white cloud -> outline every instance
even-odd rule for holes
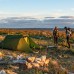
[[[0,11],[0,19],[10,17],[31,17],[41,19],[45,17],[57,17],[55,18],[62,16],[69,16],[70,15],[67,11],[67,13],[64,11],[60,9],[56,10],[55,10],[51,12],[28,12],[30,13],[25,12],[27,13],[21,12],[22,13],[18,12],[4,12]],[[72,9],[73,11],[73,8]]]
[[[31,13],[33,12],[28,13],[24,13],[24,12],[21,13],[17,12],[19,13],[15,12],[4,12],[0,11],[0,20],[1,18],[14,17],[30,17],[39,18],[43,18],[44,17],[43,14],[39,13],[41,14],[35,12]]]

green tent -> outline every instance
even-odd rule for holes
[[[30,37],[26,37],[24,38],[27,43],[30,47],[31,48],[40,48],[39,45],[37,45]]]
[[[31,47],[32,49],[35,45],[37,49],[38,46],[39,47],[36,43],[35,44],[33,40],[32,42],[32,39],[28,37],[25,37],[25,38],[21,35],[7,35],[4,40],[0,43],[0,47],[3,48],[14,50],[24,51],[29,52],[33,51],[32,50]]]

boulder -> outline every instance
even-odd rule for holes
[[[41,58],[36,58],[35,61],[36,63],[40,63],[41,62]]]
[[[46,58],[46,55],[45,55],[41,57],[41,61],[45,62]]]
[[[26,60],[29,62],[34,62],[35,61],[35,57],[28,57]]]
[[[39,68],[41,66],[37,63],[32,63],[34,69],[35,68]]]
[[[6,74],[5,70],[1,70],[0,73],[1,74]]]
[[[46,59],[44,63],[46,67],[47,66],[48,66],[50,60],[48,59]]]
[[[27,63],[27,69],[31,69],[32,68],[32,64],[31,63]]]

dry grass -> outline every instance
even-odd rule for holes
[[[0,50],[4,55],[4,56],[8,55],[12,55],[15,59],[16,58],[18,54],[23,54],[24,58],[27,56],[38,56],[36,57],[43,55],[47,55],[47,57],[54,59],[52,60],[57,60],[61,66],[62,66],[66,69],[71,72],[74,72],[74,53],[72,53],[72,52],[68,50],[68,48],[61,45],[57,48],[50,48],[48,49],[46,48],[49,44],[49,46],[53,46],[53,37],[51,40],[50,38],[46,39],[39,39],[33,38],[33,39],[36,43],[40,45],[45,46],[45,50],[41,50],[40,52],[35,54],[36,53],[28,53],[16,51],[12,51],[4,49],[5,50],[1,49]],[[20,33],[24,35],[24,36],[29,35],[31,36],[36,35],[37,36],[38,35],[43,36],[41,35],[48,37],[52,37],[52,32],[48,30],[16,30],[10,29],[12,30],[6,29],[1,29],[0,32],[4,33],[2,32],[6,33],[5,32],[9,34],[13,34]],[[20,70],[18,69],[18,65],[13,66],[15,65],[11,66],[9,67],[11,68],[5,68],[5,70],[6,70],[8,74],[36,74],[37,70],[36,69],[26,70],[28,71]],[[66,38],[65,33],[64,31],[60,31],[59,33],[59,37],[61,37],[65,39]],[[55,70],[54,69],[52,66],[53,69],[50,69],[51,65],[49,66],[49,70],[51,73],[49,74],[55,74],[51,72]],[[3,40],[5,38],[1,36],[0,35],[0,40]],[[39,74],[43,74],[44,73],[38,70]],[[73,32],[72,39],[74,39],[74,34]],[[2,66],[0,66],[0,67],[4,67]]]

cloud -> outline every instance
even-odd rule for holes
[[[41,19],[44,17],[49,16],[47,14],[43,14],[38,12],[31,12],[27,13],[21,12],[22,13],[18,12],[6,12],[0,11],[0,19],[1,19],[9,17],[31,17]]]
[[[71,18],[69,19],[74,19],[74,16],[61,16],[58,18],[67,18],[65,19],[69,18],[67,19]]]
[[[0,11],[0,19],[6,18],[9,17],[31,17],[39,19],[43,19],[44,17],[51,18],[57,18],[61,16],[66,16],[70,15],[70,14],[63,11],[64,10],[58,9],[56,10],[55,8],[54,11],[50,12],[27,12],[29,13],[25,12],[26,13],[22,12],[12,12]],[[71,9],[74,10],[74,8]],[[62,17],[65,18],[66,18],[66,17]],[[67,17],[67,18],[68,18],[69,17]]]

